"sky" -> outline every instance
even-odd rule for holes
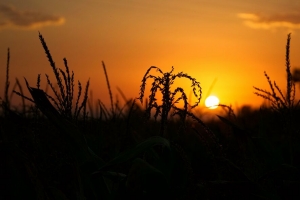
[[[76,88],[78,79],[85,86],[89,78],[94,103],[98,98],[108,106],[110,101],[101,61],[105,63],[114,100],[118,97],[121,103],[123,101],[117,87],[121,89],[128,99],[138,97],[142,78],[150,66],[157,66],[164,72],[168,72],[174,67],[173,73],[183,72],[198,80],[202,88],[202,98],[200,106],[204,104],[205,97],[210,94],[218,96],[221,104],[230,105],[237,107],[247,105],[258,107],[263,103],[263,99],[255,95],[253,85],[262,89],[270,90],[264,71],[266,71],[272,81],[275,81],[284,92],[286,87],[285,57],[287,34],[291,32],[291,39],[290,58],[292,69],[300,68],[300,0],[243,0],[188,0],[184,1],[176,0],[127,0],[54,0],[50,1],[42,0],[1,0],[0,5],[0,86],[0,97],[3,97],[7,56],[7,49],[10,48],[10,92],[17,77],[25,87],[23,79],[25,76],[31,86],[35,86],[37,75],[41,73],[41,88],[46,88],[46,73],[55,84],[55,78],[38,37],[39,31],[44,38],[58,68],[64,69],[63,57],[67,59],[70,69],[74,71]],[[174,84],[183,88],[189,98],[191,90],[191,81],[182,79],[175,79]],[[146,84],[146,96],[149,95],[151,79]],[[13,96],[12,102],[18,105],[19,97]],[[162,76],[156,72],[151,70],[152,75]],[[297,92],[299,93],[300,85],[296,85]]]

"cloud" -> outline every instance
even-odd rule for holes
[[[244,20],[244,24],[249,27],[256,29],[274,30],[275,29],[283,28],[287,29],[292,30],[300,29],[300,13],[288,14],[276,14],[267,16],[259,14],[249,13],[240,13],[239,12],[238,17]]]
[[[39,12],[29,11],[23,11],[19,10],[12,6],[4,5],[0,5],[0,29],[8,28],[13,27],[18,28],[29,29],[33,29],[45,26],[56,25],[60,25],[64,23],[65,19],[62,17],[48,14],[44,14]]]

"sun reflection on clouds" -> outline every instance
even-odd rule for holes
[[[6,5],[2,4],[0,4],[0,29],[14,28],[29,29],[33,29],[45,26],[57,25],[61,25],[65,23],[65,18],[58,16],[50,14],[45,14],[40,12],[30,11],[25,11],[19,10],[13,6]]]
[[[267,16],[259,14],[249,13],[238,13],[237,16],[242,19],[244,20],[244,24],[249,27],[251,28],[258,29],[272,30],[282,28],[288,28],[286,29],[293,30],[300,29],[300,13],[286,14],[275,14]]]

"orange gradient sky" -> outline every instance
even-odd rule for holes
[[[3,97],[7,51],[9,47],[11,52],[10,71],[11,90],[17,76],[25,87],[23,76],[29,80],[30,85],[35,86],[37,74],[41,74],[43,89],[46,85],[46,73],[54,83],[54,76],[38,37],[38,30],[43,35],[49,48],[57,67],[64,69],[63,58],[67,58],[69,66],[75,73],[76,87],[78,79],[85,85],[89,77],[94,100],[99,99],[109,105],[109,96],[103,71],[101,61],[105,62],[114,98],[118,95],[121,102],[122,98],[115,87],[119,87],[128,98],[138,97],[140,84],[146,70],[153,65],[159,67],[165,72],[170,71],[173,65],[175,74],[182,71],[197,79],[200,83],[205,98],[212,83],[216,80],[215,84],[211,91],[212,95],[218,96],[221,104],[240,106],[246,104],[257,107],[264,101],[254,94],[253,86],[269,90],[268,84],[264,75],[264,71],[285,91],[286,86],[285,77],[285,46],[288,33],[292,33],[290,57],[292,68],[300,67],[300,0],[280,0],[276,1],[268,0],[263,1],[259,0],[185,0],[127,0],[54,0],[50,1],[32,0],[2,0],[0,4],[0,64],[1,68],[0,77],[0,96]],[[190,81],[181,81],[180,86],[184,88],[188,97],[190,92]],[[14,96],[12,100],[16,102],[20,97]],[[298,84],[296,92],[300,93]],[[145,90],[149,90],[150,82]],[[204,98],[200,104],[204,106]]]

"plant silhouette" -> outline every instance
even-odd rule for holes
[[[174,69],[173,65],[170,72],[165,73],[159,68],[155,66],[151,66],[146,72],[142,80],[142,83],[140,87],[140,94],[139,99],[142,104],[145,90],[146,82],[149,79],[153,79],[150,91],[149,100],[146,110],[147,117],[150,119],[151,111],[154,107],[155,111],[154,117],[156,120],[159,114],[161,117],[161,122],[160,135],[165,136],[164,132],[167,121],[168,115],[172,108],[176,111],[172,114],[174,115],[178,114],[181,118],[183,122],[187,116],[185,115],[191,112],[187,110],[189,105],[190,109],[195,108],[200,102],[202,93],[202,89],[199,82],[194,78],[185,73],[181,72],[177,73],[178,74],[173,74]],[[184,78],[189,79],[192,83],[191,87],[194,95],[197,99],[194,105],[190,105],[187,100],[187,95],[182,87],[177,87],[171,92],[171,88],[176,78]],[[156,95],[159,90],[162,94],[162,105],[158,105]],[[150,72],[152,69],[156,69],[162,76],[151,75]],[[184,103],[184,107],[183,109],[176,106],[176,104],[182,99]],[[179,93],[181,95],[177,98],[174,97]]]

